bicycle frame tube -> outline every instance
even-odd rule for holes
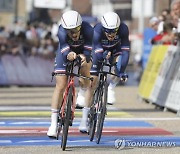
[[[68,91],[71,85],[72,87],[73,100],[72,111],[72,121],[74,119],[75,105],[76,104],[75,101],[75,92],[74,77],[72,76],[71,75],[66,89],[64,94],[63,101],[61,109],[61,116],[63,119],[64,115],[64,111],[66,104],[66,102]]]
[[[100,73],[100,78],[97,91],[99,92],[99,90],[98,89],[104,86],[106,81],[107,81],[107,74]],[[98,110],[102,107],[99,105],[103,105],[101,103],[102,100],[98,100],[98,103],[97,101],[95,105],[96,107],[96,111],[100,111]],[[98,95],[103,95],[100,93],[98,93]],[[101,92],[102,92],[102,91],[101,90]],[[101,96],[101,98],[102,98],[102,97]]]

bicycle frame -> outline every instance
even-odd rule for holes
[[[108,74],[116,76],[118,75],[111,73],[112,67],[116,64],[110,65],[112,64],[107,64],[107,60],[104,60],[102,63],[101,70],[100,68],[99,75],[99,82],[97,87],[95,91],[93,96],[93,100],[92,105],[90,109],[89,120],[91,124],[90,123],[89,133],[90,137],[90,141],[92,141],[94,137],[95,131],[95,126],[96,128],[96,143],[99,144],[101,137],[105,115],[107,114],[107,110],[106,106],[107,102],[107,90],[108,92],[107,83],[107,76]],[[107,71],[104,69],[108,69],[106,68],[109,67],[109,70]]]
[[[74,119],[75,105],[76,105],[75,98],[75,89],[74,80],[74,76],[70,76],[67,87],[64,94],[62,105],[60,113],[61,113],[61,117],[64,118],[64,114],[66,103],[67,98],[68,94],[68,92],[71,85],[72,87],[72,91],[73,99],[72,103],[73,101],[72,106],[72,110],[71,108],[72,112],[72,121]]]
[[[58,141],[58,137],[61,130],[61,126],[63,129],[62,138],[61,142],[61,146],[63,151],[65,150],[67,141],[69,126],[72,126],[73,118],[74,120],[75,104],[76,106],[75,97],[75,92],[74,77],[80,77],[86,79],[93,80],[93,78],[87,77],[80,75],[79,76],[79,72],[81,64],[81,59],[79,56],[73,61],[68,63],[66,69],[66,74],[68,78],[68,80],[67,78],[68,83],[63,96],[63,99],[60,111],[58,117],[58,123],[57,128],[58,126],[57,133],[57,139]],[[78,66],[78,73],[74,73],[74,67],[77,66]]]

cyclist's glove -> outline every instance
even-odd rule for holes
[[[90,55],[86,55],[86,61],[88,64],[91,60],[92,62],[92,59]]]
[[[110,51],[106,50],[103,52],[103,59],[106,59],[107,56]]]
[[[119,78],[120,76],[120,81],[124,83],[127,81],[128,77],[129,76],[125,73],[120,73]]]

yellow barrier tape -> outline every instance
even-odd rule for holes
[[[51,113],[52,112],[46,111],[22,111],[24,112],[18,111],[17,112],[15,111],[13,112],[0,112],[0,116],[3,117],[23,117],[21,116],[28,117],[32,117],[30,116],[34,117],[36,116],[39,117],[50,117]],[[107,117],[132,117],[132,115],[128,114],[130,113],[124,112],[108,112],[107,115]],[[82,116],[82,112],[75,112],[75,117],[80,117]]]
[[[149,59],[147,63],[146,69],[145,69],[141,79],[138,91],[139,95],[143,98],[148,99],[150,96],[151,92],[153,88],[159,72],[160,67],[164,59],[166,52],[167,54],[168,48],[170,46],[159,45],[158,46],[154,46],[152,49]]]

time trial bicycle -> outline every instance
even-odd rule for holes
[[[75,99],[76,101],[75,94],[75,88],[74,77],[78,77],[89,80],[93,81],[93,78],[91,77],[86,77],[79,74],[79,72],[81,65],[81,58],[80,56],[76,56],[78,57],[74,60],[67,63],[66,70],[66,74],[68,78],[68,83],[64,93],[62,104],[58,114],[57,133],[57,138],[56,138],[58,141],[60,133],[61,133],[61,147],[63,151],[64,151],[66,147],[68,134],[69,126],[72,126],[73,121],[74,117],[75,108],[76,104]],[[58,73],[54,73],[51,75],[58,75]],[[77,69],[74,68],[77,66]]]
[[[96,131],[96,143],[99,144],[101,137],[104,123],[105,117],[107,113],[107,109],[108,85],[108,81],[107,83],[108,78],[108,74],[111,75],[115,76],[120,77],[120,79],[124,81],[127,80],[128,76],[127,74],[122,74],[122,76],[119,76],[111,72],[115,71],[115,67],[116,63],[112,64],[110,64],[109,65],[108,60],[105,59],[105,60],[101,62],[101,65],[100,70],[98,76],[99,79],[97,87],[94,92],[93,96],[92,103],[88,117],[89,128],[88,132],[90,140],[91,141],[93,141],[95,133]]]

